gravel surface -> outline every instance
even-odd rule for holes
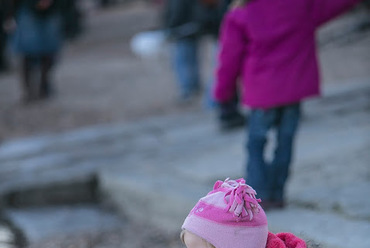
[[[183,247],[178,236],[174,237],[169,237],[163,234],[160,230],[156,230],[156,228],[141,224],[131,224],[118,230],[113,230],[108,232],[98,233],[82,233],[75,235],[55,237],[43,240],[37,243],[32,244],[29,248],[148,248],[146,247],[161,248],[165,247],[172,248],[179,248]]]

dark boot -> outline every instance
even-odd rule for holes
[[[44,56],[43,58],[42,56],[40,63],[41,71],[40,80],[39,93],[39,97],[40,99],[44,99],[49,98],[52,94],[53,93],[51,87],[50,79],[50,75],[53,64],[53,57],[51,56]]]
[[[23,59],[22,64],[21,77],[21,81],[23,93],[22,101],[26,104],[27,104],[35,100],[36,100],[36,96],[34,92],[33,82],[32,77],[33,79],[33,65],[34,61],[32,57],[25,56]]]

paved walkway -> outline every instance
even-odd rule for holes
[[[245,158],[243,153],[244,131],[220,133],[215,124],[213,117],[205,113],[199,112],[180,115],[165,116],[127,124],[116,124],[93,127],[60,134],[12,141],[3,144],[0,150],[0,194],[5,195],[10,192],[37,192],[54,186],[87,181],[93,177],[98,177],[98,187],[105,202],[111,204],[123,215],[136,222],[146,220],[172,234],[178,232],[182,222],[188,212],[199,198],[209,191],[216,179],[234,178],[243,176]],[[291,179],[288,186],[288,207],[281,211],[268,212],[270,231],[289,231],[328,247],[346,248],[350,247],[365,248],[370,247],[370,169],[369,165],[370,129],[370,80],[325,89],[325,98],[308,101],[304,106],[304,118],[297,141],[296,157]]]
[[[297,142],[297,151],[294,170],[288,188],[289,207],[282,211],[275,211],[267,213],[271,231],[290,231],[321,244],[325,247],[370,247],[370,239],[368,235],[370,229],[370,193],[369,167],[370,127],[369,102],[370,90],[369,81],[365,88],[344,92],[339,95],[333,95],[318,101],[309,102],[305,106],[305,118]],[[137,219],[148,219],[147,212],[152,222],[177,231],[187,213],[198,199],[211,189],[212,184],[216,179],[235,178],[243,175],[244,154],[242,150],[244,139],[242,132],[225,135],[219,134],[205,119],[203,122],[180,127],[175,131],[166,129],[151,139],[152,145],[160,146],[160,156],[144,156],[112,170],[104,170],[101,175],[102,188],[122,210]]]
[[[142,221],[143,217],[170,234],[178,233],[183,219],[198,199],[210,190],[214,181],[228,177],[236,178],[244,175],[244,132],[220,133],[211,114],[196,110],[179,114],[177,108],[168,109],[175,91],[170,72],[164,64],[141,60],[130,53],[128,45],[129,38],[138,28],[124,28],[121,24],[139,20],[144,23],[135,23],[141,27],[148,26],[148,20],[155,20],[152,13],[147,19],[141,18],[152,12],[139,6],[127,12],[119,10],[97,15],[90,19],[93,30],[81,41],[67,50],[64,61],[59,71],[60,97],[46,104],[23,108],[8,104],[17,100],[16,75],[6,75],[0,78],[4,86],[0,99],[5,130],[20,135],[35,132],[48,121],[43,130],[58,131],[93,123],[114,122],[55,134],[5,141],[0,148],[0,205],[25,206],[60,203],[61,199],[71,202],[100,200],[118,210],[120,214],[136,222]],[[361,35],[350,35],[353,41],[334,35],[342,33],[343,25],[358,20],[352,16],[346,16],[322,30],[321,56],[325,86],[325,98],[308,101],[304,105],[304,119],[297,139],[295,160],[291,179],[288,186],[288,206],[285,210],[268,212],[268,218],[271,231],[290,231],[329,248],[370,248],[370,152],[370,81],[368,68],[368,32]],[[39,229],[32,212],[8,208],[8,216],[25,234],[28,240],[36,240],[43,233],[34,233]],[[39,210],[36,219],[45,221],[49,233],[53,233],[58,223],[53,220],[49,211]],[[103,215],[94,208],[89,208],[85,216],[95,216],[90,227],[95,225],[94,220],[104,217],[104,223],[116,225],[110,221],[111,215]],[[135,118],[125,118],[130,111],[140,114],[141,121],[126,122]],[[171,113],[161,117],[143,118],[148,113]],[[76,220],[77,231],[79,218],[74,216],[81,210],[76,208],[68,218]],[[148,92],[152,95],[144,102],[136,96],[147,96]],[[155,85],[148,91],[148,84],[155,77]],[[54,209],[60,216],[64,216],[64,209]],[[24,123],[29,123],[32,128],[25,128]],[[273,151],[270,145],[269,154]]]
[[[54,133],[92,125],[136,120],[155,115],[166,113],[177,113],[183,110],[174,105],[177,91],[174,76],[171,69],[171,58],[166,52],[170,51],[169,47],[159,56],[152,59],[143,59],[135,55],[130,49],[130,38],[136,33],[160,24],[160,19],[158,15],[159,10],[151,5],[142,4],[139,0],[131,5],[100,11],[92,12],[87,16],[85,33],[78,40],[66,45],[63,51],[60,62],[55,69],[55,79],[56,93],[55,97],[46,102],[25,106],[19,104],[20,91],[19,84],[19,76],[16,70],[8,74],[0,75],[0,140],[5,140],[21,137],[39,135],[47,132]],[[323,83],[329,83],[340,84],[359,79],[369,78],[370,61],[369,56],[370,30],[361,33],[352,31],[366,17],[366,13],[357,12],[340,18],[322,28],[319,33],[320,55],[322,69]],[[205,41],[201,46],[202,56],[202,75],[204,85],[209,82],[210,70],[214,57],[214,47]],[[201,108],[200,104],[195,108]]]

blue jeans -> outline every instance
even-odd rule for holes
[[[182,39],[175,41],[173,50],[174,58],[174,62],[173,62],[178,84],[179,89],[180,93],[180,97],[185,98],[200,90],[200,75],[199,71],[198,50],[198,43],[197,39],[190,38],[188,39]]]
[[[268,110],[256,109],[252,110],[249,117],[249,127],[247,147],[248,154],[247,175],[247,183],[257,191],[258,197],[264,200],[280,201],[284,199],[284,188],[289,174],[289,170],[292,158],[292,154],[294,138],[296,133],[300,117],[300,103],[269,109]],[[273,159],[269,163],[264,156],[268,131],[273,128],[276,130],[276,145]]]
[[[207,83],[205,91],[203,97],[203,104],[206,110],[207,109],[213,109],[217,107],[217,103],[213,96],[213,92],[215,83],[215,76],[217,65],[218,45],[217,41],[213,44],[211,45],[215,46],[213,48],[212,60],[211,65],[212,63],[212,69],[210,77]]]

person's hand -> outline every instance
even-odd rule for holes
[[[223,102],[219,102],[218,105],[218,110],[220,115],[223,116],[229,115],[235,113],[237,110],[238,112],[238,97],[235,95],[233,98],[227,101]]]
[[[247,122],[247,118],[243,115],[239,109],[238,98],[236,95],[234,98],[228,101],[222,103],[218,103],[218,120],[221,131],[226,131],[231,130],[245,126]]]
[[[17,27],[17,24],[14,18],[10,18],[4,21],[6,22],[3,23],[3,27],[5,31],[5,32],[10,33],[14,31]]]
[[[37,4],[36,3],[36,7],[40,10],[45,10],[49,8],[53,2],[53,0],[39,0]]]

